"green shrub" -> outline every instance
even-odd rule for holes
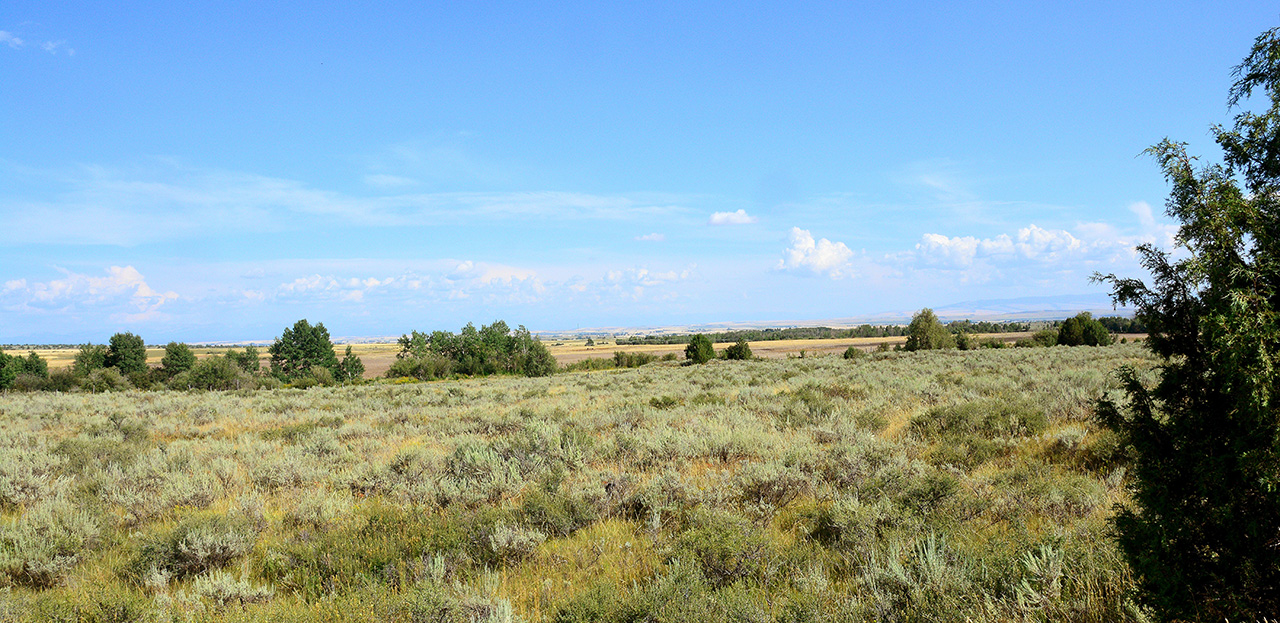
[[[86,391],[97,393],[116,391],[122,391],[132,388],[129,382],[116,368],[102,368],[91,371],[80,386]]]
[[[642,366],[657,360],[657,357],[651,354],[642,352],[630,352],[616,351],[613,356],[614,366],[618,368],[634,368]]]
[[[55,586],[80,560],[83,555],[94,546],[100,533],[99,522],[89,513],[63,497],[41,500],[17,519],[0,524],[0,570],[12,583],[39,588]]]
[[[753,356],[749,344],[744,340],[740,340],[728,347],[724,352],[725,358],[729,360],[750,360]]]
[[[715,354],[713,344],[706,335],[698,334],[692,337],[685,350],[685,355],[687,360],[695,364],[703,364],[715,358]]]
[[[868,355],[866,352],[852,345],[843,352],[842,358],[846,360],[859,360],[866,359]]]
[[[51,371],[48,379],[45,385],[45,389],[49,391],[62,392],[71,391],[79,387],[79,378],[75,376],[74,372],[68,368],[61,368]]]
[[[98,585],[89,590],[45,592],[36,599],[30,613],[30,620],[45,623],[144,623],[162,620],[153,600],[139,589],[112,583],[103,586]]]
[[[143,544],[130,563],[130,572],[138,580],[153,569],[165,571],[179,579],[200,574],[210,570],[219,568],[251,551],[257,539],[257,531],[247,518],[209,513],[199,513],[185,518],[171,529],[157,534]]]
[[[419,357],[409,357],[398,359],[393,363],[385,374],[386,378],[401,378],[410,377],[425,381],[448,377],[452,372],[452,361],[440,355],[430,353]]]
[[[940,322],[931,309],[925,308],[913,316],[912,320],[907,329],[908,336],[904,349],[908,351],[944,349],[956,348],[956,342],[954,337]]]
[[[1064,321],[1058,332],[1055,343],[1069,346],[1104,346],[1112,344],[1112,338],[1107,329],[1088,312],[1083,312]]]
[[[1015,343],[1015,347],[1051,347],[1057,344],[1059,331],[1052,329],[1045,329],[1035,333],[1029,338],[1018,339]]]
[[[229,358],[221,356],[213,356],[196,362],[189,370],[176,376],[170,383],[170,387],[174,389],[228,390],[257,386],[251,378],[246,376],[239,366]]]
[[[757,527],[734,515],[715,511],[704,511],[695,516],[693,526],[679,537],[677,544],[677,552],[694,562],[713,586],[722,587],[747,578],[761,578],[769,568],[769,563],[774,554],[767,538]]]
[[[544,488],[525,494],[517,515],[522,524],[527,525],[540,532],[556,537],[566,537],[596,521],[600,517],[596,507],[589,501],[581,497],[571,496],[559,490],[549,491]]]
[[[934,408],[911,420],[909,430],[927,440],[939,440],[967,435],[978,435],[989,438],[1000,437],[1022,437],[1041,434],[1048,427],[1048,418],[1040,408],[1028,402],[1001,400],[981,400],[961,404]]]

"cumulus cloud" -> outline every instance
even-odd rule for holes
[[[23,297],[23,303],[37,307],[99,305],[126,301],[148,318],[164,304],[178,299],[179,295],[172,291],[160,292],[151,287],[146,281],[143,275],[132,266],[112,266],[106,269],[107,276],[100,277],[64,271],[64,278],[28,284],[25,279],[6,281],[4,291],[6,295]],[[137,318],[145,316],[132,315],[128,318]]]
[[[596,287],[616,297],[637,301],[642,298],[658,300],[671,300],[677,296],[676,292],[667,290],[654,295],[649,289],[689,279],[692,274],[695,266],[690,266],[682,270],[652,271],[645,267],[638,267],[607,271],[601,283]]]
[[[853,253],[843,242],[833,242],[824,238],[816,240],[810,231],[794,227],[790,231],[790,247],[784,250],[783,257],[777,264],[777,269],[788,270],[806,269],[819,274],[826,274],[832,277],[840,277],[848,269]]]
[[[953,237],[927,232],[915,246],[916,256],[927,264],[968,267],[978,260],[988,258],[1052,263],[1071,257],[1080,257],[1099,247],[1101,240],[1088,244],[1064,229],[1049,230],[1032,224],[1027,227],[1019,229],[1014,236],[1002,234],[992,238],[981,239],[970,236]]]
[[[4,44],[13,49],[17,49],[23,46],[25,42],[8,31],[0,31],[0,44]]]
[[[638,241],[661,242],[665,240],[665,235],[660,233],[652,233],[644,235],[637,236],[633,239]]]
[[[748,215],[742,208],[734,212],[714,212],[707,223],[711,225],[736,225],[751,224],[757,222],[758,218]]]

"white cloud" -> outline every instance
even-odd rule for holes
[[[665,240],[665,235],[660,233],[652,233],[644,235],[637,236],[633,239],[638,241],[661,242]]]
[[[1171,223],[1162,223],[1157,221],[1152,208],[1147,202],[1136,202],[1129,205],[1128,209],[1138,217],[1140,226],[1139,238],[1141,242],[1147,242],[1166,249],[1171,249],[1175,246],[1179,225]]]
[[[757,222],[758,218],[748,215],[742,208],[734,212],[714,212],[707,223],[711,225],[734,225],[751,224]]]
[[[17,49],[23,46],[25,43],[22,39],[17,37],[8,31],[0,31],[0,44],[8,45],[11,49]]]
[[[112,266],[106,269],[107,277],[97,277],[64,271],[64,278],[28,284],[25,279],[12,280],[5,283],[5,293],[24,297],[24,304],[40,307],[59,306],[102,305],[117,302],[126,302],[137,308],[141,314],[151,314],[166,303],[179,299],[179,295],[171,291],[159,292],[149,285],[142,274],[132,266]]]
[[[61,40],[59,41],[46,41],[41,46],[42,49],[52,54],[56,54],[58,48],[67,42]],[[69,51],[69,54],[74,54],[74,51]]]
[[[1081,257],[1104,243],[1097,241],[1091,244],[1083,241],[1066,230],[1048,230],[1032,224],[1027,227],[1019,229],[1013,237],[1003,234],[987,239],[979,239],[971,236],[949,237],[940,234],[926,233],[915,247],[916,257],[928,264],[967,267],[982,259],[1029,261],[1052,263],[1071,257]]]
[[[609,270],[599,283],[575,284],[568,286],[575,291],[582,292],[587,290],[602,291],[620,299],[638,301],[642,299],[661,300],[672,300],[678,296],[676,292],[662,287],[689,279],[697,266],[691,265],[682,270],[653,271],[645,267]],[[656,294],[649,290],[661,287]]]
[[[833,242],[827,239],[815,240],[810,231],[792,227],[789,238],[791,246],[784,250],[784,257],[777,263],[777,268],[785,270],[808,269],[815,273],[826,274],[832,277],[840,277],[848,269],[853,253],[843,242]]]

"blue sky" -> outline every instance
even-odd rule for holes
[[[1143,149],[1166,136],[1189,142],[1191,152],[1214,158],[1209,125],[1229,122],[1230,71],[1280,15],[1272,3],[900,3],[380,3],[8,2],[0,4],[0,342],[101,342],[118,330],[135,331],[151,342],[268,339],[299,318],[321,321],[337,336],[391,335],[501,320],[541,330],[737,321],[804,320],[903,311],[970,300],[1101,292],[1087,277],[1095,271],[1140,275],[1131,248],[1141,241],[1170,245],[1173,226],[1162,213],[1167,186]]]

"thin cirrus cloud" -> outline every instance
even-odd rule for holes
[[[66,40],[48,40],[38,44],[40,48],[48,53],[56,55],[61,51],[66,53],[69,56],[74,56],[76,52],[74,48],[66,47]],[[20,49],[26,46],[28,41],[18,36],[12,32],[0,30],[0,45],[4,45],[12,49]]]
[[[100,167],[88,167],[61,178],[62,192],[51,199],[0,198],[0,241],[56,240],[60,244],[103,244],[128,245],[246,231],[273,232],[292,230],[314,221],[296,216],[325,217],[325,221],[360,227],[392,227],[448,224],[465,225],[479,219],[634,220],[690,213],[677,197],[604,195],[558,191],[403,193],[367,197],[314,188],[298,181],[251,174],[170,167],[158,174],[132,174]],[[384,175],[366,176],[365,183],[386,190],[409,186],[414,180]]]
[[[724,225],[739,225],[752,224],[757,222],[759,218],[748,215],[745,210],[741,209],[733,212],[714,212],[709,219],[708,224],[717,226]]]
[[[660,233],[651,233],[643,235],[637,236],[633,239],[637,241],[654,242],[661,242],[665,241],[665,235]]]

